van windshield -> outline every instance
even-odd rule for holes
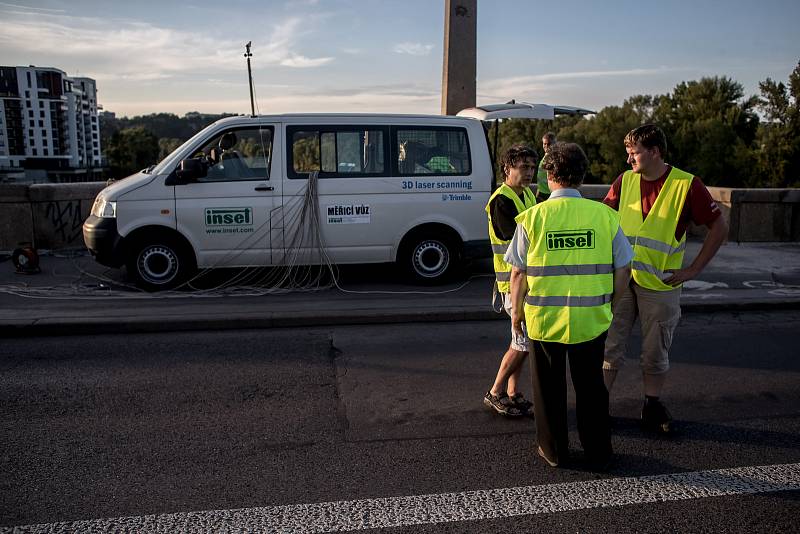
[[[195,144],[201,138],[205,137],[207,134],[206,129],[202,129],[159,162],[158,164],[148,169],[150,173],[157,175],[162,174],[166,174],[172,171],[172,167],[176,167],[179,161],[174,161],[178,154],[182,153],[187,146]]]

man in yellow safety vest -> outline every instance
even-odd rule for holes
[[[516,228],[515,216],[536,204],[535,198],[530,186],[536,169],[538,156],[533,148],[522,145],[514,145],[502,156],[501,164],[506,180],[492,194],[486,207],[488,222],[488,231],[492,249],[497,292],[493,296],[499,297],[507,314],[511,315],[511,302],[509,298],[511,267],[503,258]],[[512,328],[511,342],[501,361],[494,383],[484,396],[484,404],[503,415],[511,416],[532,415],[532,403],[525,398],[517,386],[524,362],[528,354],[528,342],[525,336],[515,335]]]
[[[611,390],[618,371],[624,362],[628,339],[635,319],[639,317],[642,331],[641,368],[643,376],[644,401],[641,416],[643,428],[662,434],[669,434],[675,431],[672,417],[660,400],[669,367],[668,354],[680,315],[681,284],[697,276],[714,256],[727,235],[727,225],[710,193],[698,178],[664,162],[667,146],[665,134],[655,125],[647,124],[629,131],[624,140],[631,170],[622,173],[613,184],[603,202],[619,212],[622,228],[633,246],[635,255],[632,264],[633,278],[615,310],[605,349],[604,375],[607,389]],[[683,268],[683,257],[686,244],[686,231],[690,222],[707,226],[709,230],[699,254],[688,267]]]
[[[531,339],[534,402],[538,447],[537,453],[551,466],[555,467],[569,460],[567,417],[566,363],[568,359],[576,398],[576,411],[579,436],[586,457],[592,467],[601,470],[606,468],[612,453],[607,391],[603,381],[603,350],[607,331],[612,319],[612,304],[628,283],[633,252],[620,226],[618,214],[601,203],[582,198],[577,188],[581,185],[589,162],[580,146],[572,143],[555,143],[545,157],[543,166],[547,171],[551,198],[518,215],[518,226],[505,257],[513,266],[511,282],[512,324],[515,331],[526,334]]]
[[[550,191],[547,180],[547,171],[542,167],[542,163],[540,162],[537,172],[537,188],[536,199],[539,203],[545,200],[550,196]],[[557,141],[556,136],[553,132],[548,132],[543,135],[541,142],[544,154],[546,155],[550,146],[554,145]]]

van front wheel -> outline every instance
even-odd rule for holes
[[[147,291],[156,291],[172,289],[183,283],[195,269],[193,259],[190,254],[186,253],[178,240],[165,236],[163,237],[141,240],[133,246],[126,265],[128,273],[134,280],[137,286]]]
[[[415,236],[408,241],[401,256],[401,260],[405,265],[407,271],[411,278],[418,283],[431,284],[441,283],[447,280],[454,273],[459,261],[458,249],[453,240],[441,235],[428,235],[426,236]]]

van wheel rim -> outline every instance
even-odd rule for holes
[[[179,265],[177,255],[174,251],[167,247],[161,246],[154,246],[146,249],[140,254],[138,264],[138,269],[143,279],[150,283],[157,284],[163,284],[172,280],[177,274]]]
[[[432,240],[421,242],[416,248],[413,257],[413,265],[414,269],[421,277],[432,278],[439,276],[446,270],[449,263],[449,254],[447,248],[440,242]]]

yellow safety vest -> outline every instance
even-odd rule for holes
[[[611,304],[614,287],[612,242],[619,229],[619,214],[601,203],[589,199],[566,197],[551,198],[546,202],[540,203],[518,216],[516,220],[526,229],[529,244],[526,261],[528,291],[524,305],[528,336],[535,340],[568,344],[575,344],[591,340],[608,330],[612,319]]]
[[[541,167],[541,161],[537,171],[537,192],[540,194],[550,195],[550,191],[547,176],[547,171]]]
[[[490,205],[496,196],[502,195],[512,200],[516,206],[518,214],[535,205],[536,201],[535,197],[532,191],[526,187],[523,192],[524,202],[511,187],[503,183],[490,197],[485,209],[488,219],[489,236],[492,248],[494,269],[496,276],[498,291],[502,293],[508,293],[510,290],[510,283],[511,265],[504,261],[504,256],[509,246],[510,240],[504,240],[499,238],[496,234],[493,227],[490,209]]]
[[[632,263],[632,274],[634,281],[642,287],[653,290],[664,291],[674,290],[677,286],[667,285],[661,280],[669,276],[664,272],[681,269],[686,243],[685,233],[679,242],[675,237],[676,228],[693,179],[693,175],[673,167],[647,217],[643,220],[641,196],[641,174],[626,171],[623,175],[621,186],[619,209],[621,227],[633,246],[634,256]]]

